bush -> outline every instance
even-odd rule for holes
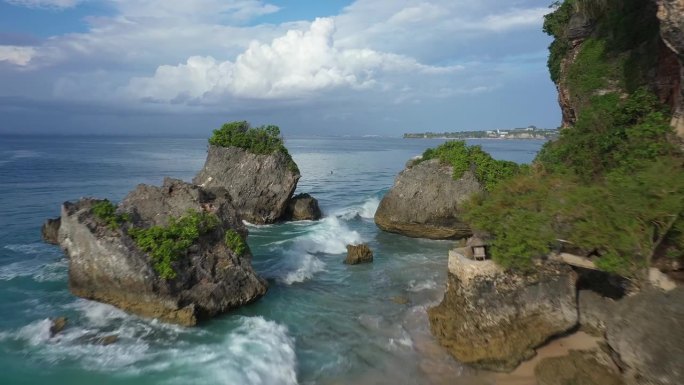
[[[120,227],[124,223],[129,221],[131,219],[125,214],[116,214],[116,206],[107,199],[96,202],[92,207],[92,212],[95,217],[107,225],[110,229],[114,230]]]
[[[279,127],[274,125],[267,125],[254,128],[246,121],[236,121],[225,124],[219,129],[213,131],[213,135],[209,138],[209,144],[224,147],[238,147],[255,154],[267,155],[279,152],[285,154],[289,160],[288,167],[293,172],[299,172],[297,165],[292,159],[284,144]]]
[[[197,242],[200,237],[216,229],[219,223],[218,218],[212,214],[190,210],[187,214],[179,218],[170,218],[168,226],[154,226],[146,229],[138,228],[130,228],[128,232],[139,248],[150,255],[156,272],[164,279],[174,279],[177,275],[172,264],[187,254],[188,248]]]
[[[226,231],[225,238],[225,242],[226,246],[234,252],[238,256],[242,256],[245,252],[249,250],[249,248],[247,244],[240,234],[233,230],[230,229]]]
[[[488,190],[492,188],[500,182],[516,174],[519,170],[520,166],[513,162],[507,161],[495,160],[479,146],[468,146],[462,141],[448,141],[433,149],[429,149],[425,151],[422,157],[422,161],[433,159],[439,159],[442,163],[447,164],[453,167],[453,178],[456,180],[462,177],[465,172],[469,170],[473,170],[477,178],[484,186]]]

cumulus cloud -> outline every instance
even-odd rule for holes
[[[5,62],[14,65],[22,67],[27,66],[35,55],[36,51],[34,47],[20,46],[4,45],[0,45],[0,62]]]
[[[63,9],[70,8],[74,7],[84,0],[4,0],[9,4],[31,8],[50,9]]]
[[[314,21],[308,30],[291,30],[267,44],[253,42],[245,52],[239,55],[235,61],[218,61],[212,57],[192,56],[185,63],[174,66],[164,65],[157,68],[153,77],[134,78],[125,89],[126,94],[149,100],[162,101],[180,101],[226,94],[234,96],[261,99],[303,97],[317,91],[339,88],[364,89],[374,86],[378,79],[389,73],[409,73],[429,75],[447,74],[461,70],[460,66],[443,67],[424,65],[408,57],[366,49],[338,49],[334,42],[335,24],[332,18],[322,18]]]

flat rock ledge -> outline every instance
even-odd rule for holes
[[[570,268],[562,264],[548,263],[540,267],[534,274],[522,275],[505,271],[493,261],[476,261],[468,259],[458,249],[449,253],[449,267],[447,289],[441,304],[428,310],[432,333],[456,360],[475,367],[495,371],[511,371],[521,362],[535,355],[534,349],[555,335],[568,331],[577,325],[578,317],[576,302],[576,273]]]

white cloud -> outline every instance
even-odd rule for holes
[[[31,8],[52,9],[63,9],[70,8],[74,7],[84,0],[4,0],[9,4]]]
[[[334,39],[335,28],[333,19],[325,18],[315,20],[307,31],[291,30],[267,44],[253,42],[245,52],[239,55],[235,61],[218,61],[212,57],[192,56],[185,63],[174,66],[164,65],[157,68],[153,77],[133,78],[125,90],[126,95],[157,101],[179,101],[209,98],[226,94],[233,96],[260,99],[303,97],[315,92],[338,88],[365,89],[373,86],[388,74],[397,73],[412,73],[412,76],[439,75],[453,73],[462,68],[458,66],[440,67],[421,64],[411,58],[367,49],[337,49]]]
[[[35,48],[31,47],[20,46],[0,45],[0,62],[6,62],[18,66],[22,67],[26,66],[30,63],[36,52]]]

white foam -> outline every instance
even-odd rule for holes
[[[36,282],[56,281],[60,281],[65,279],[67,275],[68,263],[66,259],[61,260],[53,263],[45,264],[43,260],[34,258],[12,263],[6,265],[0,266],[0,280],[8,281],[20,277],[32,277]]]
[[[362,240],[358,232],[351,230],[338,217],[327,217],[319,221],[311,223],[305,230],[298,235],[290,239],[272,243],[273,252],[284,255],[272,265],[265,274],[289,285],[298,282],[302,282],[313,278],[315,274],[325,270],[325,263],[319,258],[321,254],[340,254],[346,252],[346,244],[360,244]]]
[[[421,281],[411,280],[409,283],[408,291],[414,292],[418,292],[426,290],[432,290],[437,288],[437,284],[434,280],[430,279],[426,279],[428,280]]]
[[[366,219],[373,219],[378,207],[380,203],[380,199],[374,196],[369,198],[365,201],[359,205],[344,209],[335,214],[345,220],[350,220],[358,217]]]

